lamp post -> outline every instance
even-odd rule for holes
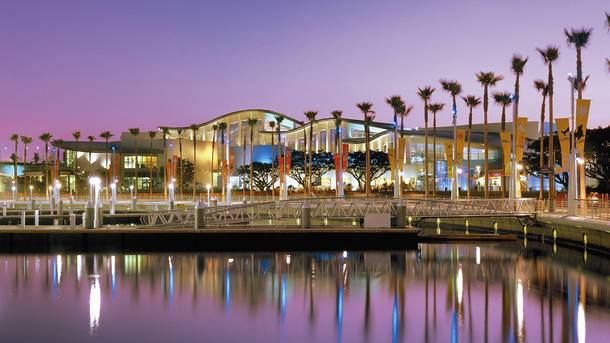
[[[11,188],[12,192],[12,196],[13,208],[15,208],[16,198],[16,191],[17,189],[15,185],[14,184]]]
[[[116,198],[116,182],[112,182],[110,186],[111,192],[111,205],[110,214],[114,215],[115,214]]]
[[[577,162],[577,155],[574,132],[575,132],[575,89],[574,84],[576,80],[574,76],[570,73],[568,76],[568,80],[570,84],[571,92],[571,103],[570,107],[571,113],[571,124],[572,128],[570,131],[570,146],[569,167],[568,171],[569,176],[568,193],[568,215],[572,216],[577,215],[578,185]]]
[[[30,203],[33,199],[33,188],[34,188],[31,184],[29,187],[30,193],[30,198],[29,196]]]
[[[100,222],[100,190],[101,180],[98,176],[94,176],[89,178],[90,192],[90,201],[93,205],[93,227],[98,229]]]
[[[209,207],[210,205],[210,193],[211,185],[209,184],[206,185],[207,195],[207,201]]]
[[[168,184],[168,191],[169,205],[170,209],[174,209],[174,208],[175,196],[174,198],[175,192],[174,194],[175,187],[173,181]]]
[[[134,186],[132,185],[129,186],[130,191],[131,203],[131,210],[135,210],[136,202],[136,198],[134,196]]]

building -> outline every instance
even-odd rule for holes
[[[235,172],[242,165],[249,165],[251,161],[269,163],[277,157],[278,126],[277,122],[279,117],[283,119],[279,124],[279,136],[285,149],[301,151],[307,148],[311,126],[290,116],[263,109],[250,109],[225,114],[203,123],[181,127],[159,127],[158,131],[140,133],[136,135],[124,131],[118,139],[107,142],[69,141],[54,142],[55,147],[63,150],[61,181],[66,190],[74,188],[78,174],[79,186],[86,184],[85,176],[95,174],[117,181],[120,189],[126,190],[137,182],[137,189],[141,192],[162,192],[166,184],[182,175],[178,167],[182,164],[183,189],[192,189],[194,176],[197,189],[203,192],[208,184],[220,189],[223,169],[228,172],[230,185],[241,189],[241,179]],[[425,141],[423,128],[406,128],[401,133],[406,139],[406,145],[402,178],[408,189],[423,190],[425,169]],[[432,137],[432,127],[429,127],[429,177],[432,177],[434,167],[436,171],[438,190],[450,190],[452,179],[448,176],[445,143],[453,142],[453,127],[436,127],[436,146]],[[459,188],[466,189],[469,174],[473,181],[473,187],[482,187],[484,182],[482,170],[484,163],[483,126],[479,124],[474,126],[471,138],[471,171],[466,172],[467,149],[465,145],[463,162],[459,167]],[[493,190],[500,190],[502,179],[502,158],[499,123],[488,124],[490,182]],[[320,118],[313,123],[312,145],[315,151],[335,152],[335,121],[331,118]],[[364,151],[364,125],[362,120],[344,118],[341,123],[339,133],[341,141],[351,151]],[[392,147],[393,135],[393,125],[389,123],[373,122],[371,126],[371,149],[386,152]],[[335,189],[335,171],[330,171],[315,181],[323,188]],[[528,122],[526,136],[535,140],[538,134],[538,123]],[[344,183],[356,190],[359,184],[349,174],[344,173]],[[391,184],[391,176],[389,172],[374,181],[374,185]],[[537,189],[537,179],[531,178],[530,188]],[[298,189],[298,184],[289,178],[287,184]],[[252,131],[248,119],[257,119]],[[250,134],[253,139],[252,156],[250,156]],[[436,154],[436,167],[431,164]]]

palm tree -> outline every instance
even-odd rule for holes
[[[192,189],[193,195],[193,201],[197,200],[196,199],[196,193],[197,177],[196,179],[197,173],[197,151],[196,147],[197,135],[198,128],[197,125],[193,124],[189,126],[192,132],[193,140],[193,187],[193,191]]]
[[[108,159],[109,139],[114,136],[113,135],[110,131],[105,131],[99,134],[99,136],[105,140],[105,158],[106,164],[108,167],[105,172],[106,176],[105,174],[106,191],[108,190],[109,182],[109,174],[110,162],[109,164]]]
[[[511,69],[515,75],[514,95],[513,116],[513,131],[512,151],[514,157],[516,160],[516,143],[517,125],[518,107],[519,103],[520,77],[524,72],[524,68],[528,60],[527,56],[526,58],[518,54],[514,54],[511,60]],[[515,159],[515,163],[511,165],[511,174],[515,179],[513,180],[514,184],[512,189],[514,193],[512,194],[515,198],[517,196],[516,191],[516,185],[518,181],[516,178],[517,177],[515,167],[516,169],[516,161]]]
[[[470,198],[471,184],[471,137],[472,125],[473,109],[477,107],[481,104],[481,99],[475,96],[471,95],[469,96],[463,97],[464,102],[469,108],[468,126],[467,145],[467,173],[468,177],[467,188],[467,197]]]
[[[248,124],[250,128],[250,158],[249,173],[250,177],[249,178],[250,182],[249,185],[250,197],[250,201],[252,201],[253,197],[253,151],[254,135],[254,131],[256,126],[258,122],[258,119],[254,118],[250,118],[249,120],[248,118]]]
[[[17,156],[18,156],[18,149],[19,135],[17,134],[13,134],[10,136],[10,140],[14,142],[14,155]],[[16,182],[17,176],[17,160],[19,159],[14,159],[13,162],[13,181]]]
[[[179,144],[179,177],[180,181],[179,183],[180,191],[180,195],[181,199],[184,199],[183,192],[183,151],[182,147],[183,133],[183,129],[177,129],[178,140]]]
[[[400,130],[400,136],[403,137],[404,135],[404,121],[409,115],[413,110],[415,108],[411,105],[408,106],[404,105],[400,108],[398,114],[400,117],[401,121]]]
[[[544,167],[544,125],[545,119],[546,99],[548,94],[549,88],[547,84],[542,80],[534,80],[534,86],[538,92],[542,95],[542,99],[540,119],[540,156],[539,166],[541,171],[539,176],[540,182],[539,199],[543,201],[543,175],[542,171]]]
[[[274,151],[275,146],[274,137],[275,137],[274,133],[275,123],[274,121],[270,121],[269,124],[270,127],[272,132],[271,135],[271,167],[273,171],[274,163],[274,158],[275,160]],[[275,188],[272,184],[271,191],[272,189],[272,199],[274,199],[275,195]]]
[[[276,115],[278,116],[275,116],[276,121],[277,141],[278,148],[277,146],[278,156],[280,156],[281,155],[283,159],[284,157],[284,152],[282,148],[283,146],[281,143],[281,124],[284,120],[284,116],[280,115]],[[285,164],[285,162],[283,166],[279,166],[279,157],[278,160],[278,169],[280,169],[284,168]],[[284,180],[280,179],[280,186],[283,187],[283,184]],[[280,195],[281,193],[281,187],[280,189]]]
[[[576,50],[576,83],[575,83],[578,87],[578,99],[582,99],[583,80],[582,65],[582,56],[581,58],[582,49],[587,47],[592,33],[592,28],[584,28],[577,29],[563,29],[566,36],[568,45],[573,46]]]
[[[218,124],[213,124],[215,125],[212,125],[213,132],[212,143],[212,149],[211,166],[210,170],[211,174],[211,184],[212,190],[214,187],[214,157],[216,141],[216,135],[218,128]]]
[[[365,142],[365,157],[366,163],[365,182],[366,196],[369,197],[371,192],[371,170],[370,147],[370,125],[375,117],[375,113],[372,109],[373,104],[369,102],[364,102],[356,104],[356,105],[360,110],[363,114],[364,118]]]
[[[334,120],[335,128],[335,139],[334,137],[335,146],[334,148],[335,152],[338,156],[338,168],[339,172],[337,173],[338,177],[336,177],[336,194],[338,198],[340,195],[340,188],[343,186],[341,178],[342,166],[343,161],[342,158],[342,153],[340,143],[340,128],[342,120],[342,111],[338,110],[333,110],[331,114]]]
[[[75,193],[75,197],[78,197],[78,181],[79,177],[78,166],[78,160],[77,151],[74,151],[74,160],[75,180],[75,184],[74,189]],[[77,131],[72,132],[72,135],[76,142],[77,147],[78,143],[81,136],[81,132],[77,130]]]
[[[153,166],[152,159],[151,159],[149,167],[149,194],[152,198],[152,193],[154,184],[153,179]],[[149,140],[150,145],[149,146],[150,152],[152,155],[153,147],[153,141],[156,136],[157,132],[158,131],[149,131],[148,133],[150,141]]]
[[[21,141],[24,146],[23,160],[23,164],[24,184],[24,195],[25,197],[28,187],[27,164],[27,146],[32,143],[32,138],[27,136],[21,136]]]
[[[140,129],[138,128],[129,128],[128,130],[133,137],[134,141],[135,157],[135,182],[134,187],[135,195],[137,198],[138,184],[138,170],[139,166],[138,161],[138,150],[137,137],[140,133]]]
[[[551,139],[549,139],[549,166],[550,170],[549,181],[549,199],[552,201],[555,197],[555,172],[554,168],[555,164],[554,143],[554,139],[553,120],[554,113],[553,106],[554,84],[552,64],[559,58],[559,48],[554,46],[549,46],[544,49],[537,48],[538,53],[539,52],[548,68],[548,79],[546,85],[546,93],[548,94],[549,108],[549,124]],[[543,137],[544,133],[543,129],[544,125],[544,111],[543,109],[541,120],[541,137]],[[541,138],[540,146],[541,156],[541,169],[543,165],[542,160],[543,142]],[[541,187],[540,198],[542,201],[543,195],[542,190],[543,192],[542,173],[541,176]],[[580,87],[584,86],[584,80]],[[544,94],[543,96],[543,107],[544,105]],[[541,91],[537,85],[536,88]]]
[[[505,132],[506,128],[506,108],[511,102],[511,94],[508,92],[499,92],[493,94],[494,99],[495,103],[502,107],[501,118],[501,132]],[[501,185],[502,193],[502,197],[506,196],[506,192],[505,171],[504,164],[508,162],[503,160],[502,169],[502,180]]]
[[[484,183],[485,181],[484,195],[487,199],[490,188],[489,178],[488,161],[488,154],[489,150],[488,141],[488,119],[489,97],[488,93],[490,87],[494,87],[499,81],[503,80],[504,77],[501,75],[497,75],[492,72],[479,72],[476,76],[477,80],[483,87],[483,101],[484,123],[484,166],[485,174]]]
[[[310,123],[309,141],[308,148],[309,169],[308,174],[308,189],[309,195],[312,195],[312,175],[313,153],[314,151],[312,146],[313,142],[313,126],[316,117],[318,113],[317,111],[308,111],[304,113]]]
[[[34,153],[33,160],[34,164],[38,164],[39,163],[41,158],[40,157],[39,153]]]
[[[431,97],[435,89],[429,86],[427,86],[422,88],[418,88],[418,95],[424,102],[424,116],[425,126],[424,130],[425,142],[424,161],[425,165],[425,176],[424,180],[425,196],[428,197],[429,185],[429,170],[428,149],[428,112],[429,108],[428,104]]]
[[[452,200],[456,200],[459,196],[458,192],[457,171],[457,166],[455,162],[458,154],[455,139],[456,141],[457,131],[456,127],[457,123],[457,107],[456,98],[461,92],[461,85],[456,81],[440,80],[441,85],[443,89],[450,94],[452,98],[453,134],[454,139],[453,150],[453,167],[452,174],[453,178],[452,185]]]
[[[432,131],[433,139],[433,175],[432,179],[433,183],[432,192],[433,197],[435,197],[436,191],[436,134],[436,114],[443,109],[445,104],[441,103],[432,103],[434,104],[429,104],[428,109],[433,115],[433,133]]]
[[[228,161],[224,160],[226,155],[225,154],[225,133],[227,128],[227,124],[224,122],[218,124],[218,127],[220,131],[221,137],[220,156],[223,162],[222,167],[223,165],[223,170],[221,174],[222,176],[222,193],[224,196],[225,192],[225,186],[227,182],[227,180],[225,180],[225,177],[228,177],[228,167],[227,165]]]
[[[49,142],[53,136],[51,133],[44,133],[38,137],[43,142],[45,147],[44,151],[45,169],[45,189],[48,189],[49,185],[49,180],[48,159],[48,144]]]
[[[91,162],[92,156],[92,145],[90,144],[88,157],[89,159],[89,163],[92,164]],[[89,143],[93,143],[95,141],[95,137],[93,136],[88,136],[87,138],[89,142]]]
[[[398,124],[397,120],[398,114],[405,106],[405,104],[401,97],[397,95],[395,95],[385,99],[386,103],[392,108],[394,112],[393,123],[394,128],[393,137],[394,155],[394,159],[395,171],[394,169],[393,174],[395,184],[394,188],[395,196],[396,197],[400,196],[401,192],[400,187],[400,182],[398,170],[398,143],[397,130]]]
[[[605,11],[606,19],[606,27],[607,25],[609,32],[610,30],[610,13],[606,12]],[[610,70],[610,59],[608,58],[606,58],[607,68],[608,66],[609,72]]]

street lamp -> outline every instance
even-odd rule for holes
[[[30,194],[30,203],[33,199],[33,188],[35,188],[31,185],[29,186]]]
[[[98,176],[94,176],[89,178],[90,192],[90,202],[93,203],[94,214],[93,217],[94,219],[93,224],[94,228],[98,228],[100,223],[99,217],[100,207],[100,192],[101,180]]]
[[[112,182],[110,186],[111,190],[111,207],[110,211],[114,216],[115,212],[116,196],[116,182]]]
[[[12,192],[12,198],[13,204],[13,208],[15,207],[16,199],[16,191],[17,189],[15,185],[14,184],[11,188]]]
[[[571,112],[571,124],[572,128],[570,131],[570,148],[569,167],[568,171],[569,176],[568,195],[568,215],[577,215],[578,182],[577,165],[577,155],[574,132],[575,132],[575,99],[574,101],[575,93],[575,83],[576,79],[573,74],[569,73],[568,76],[568,80],[570,84],[571,92],[571,104],[570,108]]]
[[[175,196],[175,192],[174,194],[175,188],[173,181],[172,182],[168,184],[169,198],[169,203],[170,209],[172,209],[174,208]]]
[[[210,192],[211,186],[210,184],[206,184],[207,196],[208,207],[210,204]]]
[[[134,196],[134,186],[133,184],[129,186],[131,199],[131,209],[133,210],[135,209],[136,201],[135,197]]]

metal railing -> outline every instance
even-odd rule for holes
[[[576,216],[586,218],[602,220],[610,220],[610,200],[594,199],[588,198],[590,199],[576,199]],[[547,198],[544,205],[544,211],[552,213],[567,215],[568,211],[568,199],[560,199],[554,200],[554,211],[550,212],[549,200]]]

